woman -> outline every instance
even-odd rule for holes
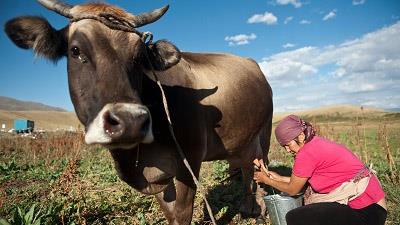
[[[305,206],[294,209],[286,214],[287,225],[384,225],[387,214],[384,193],[376,176],[370,172],[354,154],[344,146],[315,135],[312,126],[295,115],[291,115],[284,118],[278,125],[275,130],[276,137],[280,145],[284,147],[288,153],[295,155],[294,165],[291,177],[281,176],[277,173],[266,170],[261,161],[255,160],[256,167],[263,169],[254,173],[254,178],[257,183],[264,183],[290,195],[297,195],[308,181],[310,185],[305,194]]]

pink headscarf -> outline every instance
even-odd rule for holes
[[[314,137],[315,133],[313,128],[311,124],[305,121],[304,121],[297,116],[295,115],[290,115],[286,117],[281,121],[279,123],[275,130],[275,135],[280,145],[284,146],[285,145],[296,138],[301,132],[304,132],[306,137],[305,141],[306,143],[312,139]]]

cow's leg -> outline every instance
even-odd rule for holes
[[[247,152],[250,154],[246,154],[246,157],[243,157],[244,162],[242,168],[243,182],[245,193],[244,198],[241,203],[240,210],[241,214],[245,216],[258,216],[265,217],[266,207],[265,203],[263,199],[265,193],[264,189],[253,180],[254,172],[253,160],[256,158],[261,159],[267,158],[263,156],[264,152],[262,149],[260,139],[261,135],[266,134],[263,130],[260,134],[247,148],[243,149],[243,152]]]
[[[171,182],[168,186],[164,191],[157,194],[155,196],[169,224],[174,224],[175,218],[175,212],[174,207],[175,209],[176,193],[175,183],[172,180]]]
[[[196,192],[196,186],[194,183],[193,178],[184,164],[182,160],[178,164],[177,173],[175,181],[176,193],[175,211],[175,215],[176,224],[183,225],[187,225],[191,224],[192,217],[193,213],[194,200]],[[187,159],[195,176],[198,180],[202,160],[201,159],[201,155],[202,149],[196,151],[193,148],[191,154],[186,154]],[[189,147],[182,146],[185,149],[189,149]]]
[[[164,214],[170,225],[183,225],[190,224],[191,222],[193,211],[193,207],[194,199],[196,191],[195,189],[177,180],[176,183],[176,187],[172,182],[163,192],[156,194],[156,198],[162,209]]]
[[[249,167],[245,168],[242,168],[243,180],[245,191],[245,195],[241,203],[240,209],[239,210],[242,215],[247,216],[265,216],[266,208],[265,201],[264,203],[263,197],[265,193],[264,189],[259,185],[254,182],[253,177],[254,170],[253,167]]]
[[[196,192],[196,188],[190,175],[187,171],[186,167],[183,166],[177,170],[181,172],[179,174],[178,172],[175,182],[171,182],[168,186],[163,192],[156,194],[156,198],[160,205],[167,220],[170,225],[189,225],[192,219],[193,211],[194,200]],[[199,162],[198,165],[192,167],[193,171],[196,175],[198,177],[200,166]]]
[[[196,191],[196,188],[194,188],[183,183],[178,180],[176,181],[177,199],[175,206],[176,216],[176,218],[177,224],[184,225],[189,224],[187,225],[191,224],[192,217],[193,213],[194,200]]]

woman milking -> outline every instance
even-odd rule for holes
[[[275,129],[275,134],[279,144],[285,148],[287,152],[295,156],[291,177],[282,176],[274,172],[267,170],[261,161],[255,159],[254,164],[261,169],[254,173],[254,178],[257,183],[264,183],[290,195],[297,195],[307,183],[309,185],[304,195],[305,205],[287,212],[286,219],[288,225],[384,225],[387,215],[385,199],[385,194],[376,176],[349,149],[344,146],[316,135],[311,124],[294,115],[290,115],[284,118]]]

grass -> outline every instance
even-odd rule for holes
[[[82,134],[69,132],[46,133],[33,138],[0,133],[0,219],[0,224],[139,224],[167,224],[161,211],[154,197],[141,195],[124,183],[117,177],[112,160],[107,150],[99,146],[88,146],[84,144]],[[320,135],[346,145],[350,148],[368,165],[372,164],[376,171],[386,193],[389,209],[387,225],[398,225],[400,216],[400,203],[398,199],[400,192],[399,164],[400,158],[400,122],[395,116],[383,121],[366,122],[362,120],[340,121],[334,118],[329,119],[325,118],[321,121],[314,117],[309,118],[316,126]],[[203,163],[200,179],[207,193],[207,197],[219,224],[256,224],[253,218],[240,218],[239,211],[240,200],[243,196],[240,177],[228,178],[228,164],[224,161]],[[289,174],[293,161],[292,157],[282,150],[272,136],[271,150],[269,155],[271,167]],[[200,195],[196,195],[192,224],[210,224],[205,207]]]

